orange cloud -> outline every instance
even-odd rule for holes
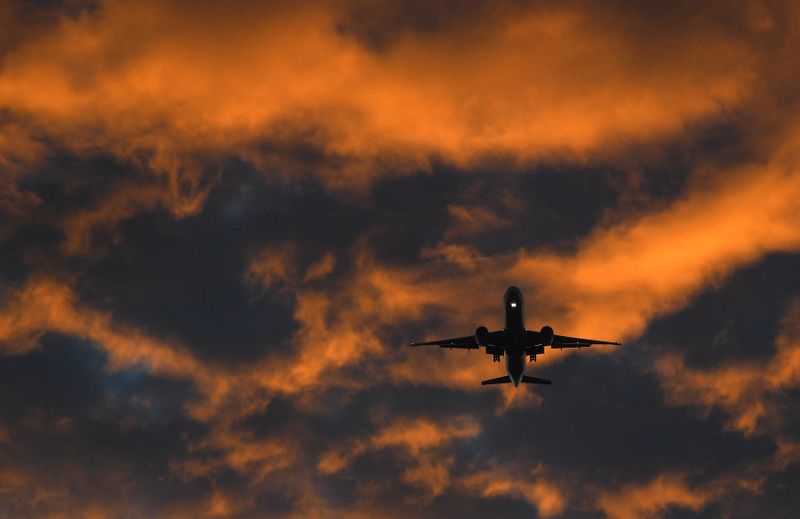
[[[38,340],[45,332],[57,332],[76,337],[89,339],[109,354],[110,367],[114,369],[127,368],[142,365],[156,373],[193,379],[206,377],[210,383],[212,376],[205,367],[190,354],[179,346],[165,343],[148,337],[135,329],[115,329],[109,313],[83,307],[70,287],[63,283],[43,278],[32,280],[14,294],[0,311],[0,343],[6,353],[23,353],[38,346]]]
[[[273,283],[277,278],[289,284],[295,295],[294,317],[299,329],[292,339],[293,353],[269,358],[254,368],[252,373],[264,387],[289,394],[298,394],[316,386],[338,385],[360,388],[380,379],[382,369],[378,361],[386,351],[383,329],[387,326],[419,317],[429,303],[446,300],[452,295],[440,292],[438,296],[431,286],[420,287],[416,272],[379,266],[364,248],[358,248],[353,252],[355,267],[354,276],[331,286],[317,286],[294,265],[291,252],[287,255],[271,245],[254,257],[249,267],[246,281],[263,288],[265,282]],[[371,375],[368,380],[345,375],[340,371],[359,364]],[[315,269],[318,263],[313,263],[307,270]],[[326,255],[318,261],[328,261]]]
[[[707,410],[717,407],[724,409],[731,416],[730,427],[749,435],[766,430],[776,435],[780,447],[776,457],[786,460],[794,460],[796,456],[793,444],[781,439],[782,422],[784,413],[779,404],[779,396],[784,392],[800,385],[800,302],[795,302],[786,315],[782,332],[776,339],[774,355],[770,359],[762,361],[754,360],[731,362],[707,369],[688,367],[682,358],[671,354],[662,358],[656,364],[656,372],[660,379],[667,403],[671,405],[694,406]]]
[[[690,297],[706,286],[720,281],[733,270],[774,252],[799,250],[800,246],[800,213],[796,210],[800,189],[800,171],[797,160],[800,152],[800,134],[791,134],[773,153],[767,164],[746,167],[733,171],[710,187],[699,185],[665,209],[606,228],[598,228],[580,244],[579,252],[573,257],[562,257],[548,254],[524,254],[513,268],[518,279],[529,279],[536,284],[544,303],[554,298],[568,310],[555,324],[592,333],[596,330],[611,336],[634,336],[641,332],[652,317],[669,312],[686,304]]]
[[[0,163],[24,176],[53,149],[65,149],[80,155],[112,154],[132,171],[129,182],[59,223],[66,233],[65,254],[92,254],[92,234],[99,230],[116,239],[115,225],[139,212],[164,207],[177,218],[197,213],[217,181],[223,159],[234,154],[281,180],[313,175],[332,189],[364,189],[376,176],[406,174],[428,168],[432,156],[468,168],[487,157],[508,156],[513,164],[585,160],[629,149],[631,145],[676,136],[690,123],[725,116],[734,110],[756,112],[771,127],[772,112],[761,106],[759,77],[775,77],[774,84],[795,84],[778,63],[788,51],[778,48],[765,60],[764,35],[777,31],[776,19],[797,17],[793,10],[777,6],[767,10],[746,2],[709,8],[709,13],[680,13],[681,24],[633,21],[623,7],[611,18],[590,3],[568,2],[556,6],[494,5],[446,19],[433,30],[393,26],[399,8],[392,3],[322,2],[312,6],[262,5],[199,7],[181,2],[106,0],[95,9],[57,18],[34,31],[22,32],[21,8],[11,6],[2,16],[9,37],[0,41],[4,60],[0,78],[0,106],[9,121],[0,121]],[[470,210],[453,204],[451,237],[503,226],[506,220],[485,209]],[[381,48],[371,48],[364,32],[393,35]],[[355,13],[365,11],[388,27],[369,28]],[[721,22],[732,17],[741,21],[736,32]]]
[[[445,237],[449,239],[458,236],[469,236],[478,234],[495,229],[502,228],[510,225],[511,221],[501,217],[485,207],[475,206],[467,207],[460,205],[450,204],[447,208],[451,223]]]
[[[722,280],[734,270],[776,252],[800,249],[800,214],[796,210],[796,200],[800,198],[800,170],[796,169],[800,143],[799,136],[791,133],[773,148],[766,163],[749,165],[690,187],[684,195],[669,205],[647,214],[623,218],[611,225],[599,227],[578,243],[577,253],[560,255],[542,250],[485,256],[464,245],[442,244],[422,251],[426,262],[412,267],[389,267],[377,263],[363,245],[353,249],[350,267],[354,274],[334,287],[309,287],[294,280],[297,353],[261,370],[266,386],[292,393],[320,383],[322,372],[329,383],[336,378],[336,371],[399,346],[386,344],[386,330],[429,316],[443,317],[445,324],[435,335],[445,336],[470,334],[478,324],[501,327],[500,297],[507,286],[518,283],[525,290],[531,312],[527,325],[533,329],[548,321],[560,333],[613,339],[637,337],[652,319],[683,307],[699,291]],[[403,359],[383,368],[369,361],[362,364],[376,379],[388,372],[395,382],[437,384],[481,391],[478,381],[496,375],[497,369],[478,352],[445,352],[434,349],[406,351]],[[254,260],[249,272],[268,272],[270,279],[288,262],[274,254],[270,260]],[[542,359],[545,365],[564,354],[551,351]],[[336,382],[362,387],[365,382],[351,379]],[[250,282],[265,283],[256,276]]]
[[[531,471],[530,475],[507,472],[497,468],[465,475],[459,482],[463,491],[480,495],[488,498],[501,496],[522,499],[536,507],[540,516],[549,517],[562,514],[567,505],[567,499],[562,490],[553,482],[547,480],[543,469],[541,466]]]
[[[480,389],[476,382],[498,368],[476,353],[429,351],[428,357],[409,356],[407,361],[387,367],[376,361],[389,348],[382,328],[419,319],[429,311],[448,317],[447,326],[467,330],[496,314],[503,285],[520,272],[530,272],[535,254],[504,255],[495,258],[476,255],[455,270],[446,255],[438,255],[422,268],[380,266],[363,248],[353,252],[354,274],[339,285],[325,288],[306,280],[307,267],[283,268],[293,261],[289,257],[259,271],[259,262],[272,260],[270,255],[255,255],[252,283],[283,281],[297,294],[296,319],[300,327],[292,353],[278,355],[232,374],[205,365],[180,346],[153,339],[138,330],[115,323],[110,314],[85,307],[67,285],[47,280],[33,280],[9,299],[0,313],[0,333],[6,352],[21,353],[37,345],[39,336],[49,330],[86,338],[107,351],[114,369],[141,365],[163,375],[186,378],[207,389],[205,400],[189,407],[193,417],[216,424],[208,442],[197,445],[198,452],[220,449],[224,455],[204,466],[185,467],[187,478],[211,475],[228,466],[258,482],[295,462],[285,456],[282,440],[263,440],[243,434],[236,421],[263,408],[275,390],[299,396],[328,383],[362,389],[390,371],[396,382],[437,383]],[[679,223],[687,215],[713,215],[702,228],[712,235],[735,224],[740,215],[709,211],[734,194],[746,197],[775,194],[763,204],[765,218],[777,225],[765,235],[743,234],[734,246],[722,239],[701,253],[699,261],[688,253],[674,256],[685,266],[704,266],[673,289],[661,290],[660,280],[647,281],[647,273],[654,277],[659,268],[625,273],[625,283],[641,283],[642,293],[616,301],[621,317],[636,316],[623,322],[625,333],[636,333],[643,321],[682,304],[690,294],[732,268],[774,250],[795,247],[794,214],[787,210],[796,179],[793,172],[777,177],[771,168],[788,163],[780,153],[762,169],[753,169],[752,177],[736,175],[710,190],[695,190],[668,208],[591,234],[573,256],[541,255],[566,272],[608,268],[609,257],[620,266],[633,265],[625,253],[615,253],[611,243],[633,243],[632,254],[657,257],[659,251],[671,251],[683,234],[667,232]],[[360,448],[399,448],[407,452],[438,452],[404,469],[400,476],[409,483],[436,493],[452,487],[454,481],[441,478],[452,469],[447,455],[439,451],[442,426],[427,434],[424,424],[406,422],[402,427],[381,429]],[[541,484],[526,488],[497,486],[498,495],[536,496],[542,511],[559,509]],[[793,358],[790,354],[777,362],[768,380],[778,388],[794,383]],[[349,463],[347,452],[317,465],[322,473],[336,473]],[[591,293],[591,276],[576,275],[565,279],[586,293]],[[492,287],[498,301],[474,295],[472,286]],[[638,303],[666,298],[671,304],[651,306],[650,313],[641,314]],[[369,376],[353,378],[345,371],[360,362]],[[507,266],[496,279],[485,266],[491,262]],[[595,293],[612,295],[617,285],[601,282]],[[453,355],[463,353],[464,369],[453,369]],[[673,503],[690,503],[676,491]],[[772,192],[778,177],[784,179],[781,190]],[[785,459],[795,456],[787,443]],[[665,487],[678,488],[666,479]],[[528,298],[537,300],[535,290]],[[459,306],[458,315],[449,311]]]
[[[297,252],[295,247],[291,244],[280,245],[263,247],[250,261],[247,270],[244,275],[244,279],[247,284],[265,290],[277,283],[294,281],[297,276]]]
[[[644,484],[633,484],[623,487],[617,491],[603,493],[598,497],[597,506],[611,519],[642,519],[658,517],[669,508],[687,508],[696,512],[700,511],[713,497],[710,492],[690,487],[686,482],[686,476],[678,474],[663,474]]]
[[[448,450],[456,441],[477,437],[481,431],[481,426],[474,418],[463,416],[436,420],[425,418],[411,418],[401,417],[380,428],[368,438],[353,439],[347,446],[336,446],[324,453],[318,461],[317,468],[321,473],[328,475],[337,473],[343,470],[355,459],[370,451],[385,449],[399,450],[399,458],[403,466],[399,479],[412,486],[426,490],[428,494],[417,496],[419,500],[426,501],[449,490],[452,483],[452,469],[456,461]]]
[[[312,173],[334,188],[361,188],[379,174],[402,174],[427,167],[431,156],[466,167],[498,153],[521,163],[585,159],[618,152],[630,145],[675,136],[687,125],[739,109],[753,111],[765,53],[757,46],[777,25],[773,12],[748,13],[738,35],[717,25],[718,13],[686,19],[686,31],[642,35],[625,16],[601,16],[580,2],[522,9],[508,6],[450,22],[433,31],[402,30],[379,50],[367,47],[341,5],[229,8],[171,2],[107,1],[94,11],[60,19],[44,31],[0,31],[3,65],[0,75],[0,167],[14,178],[0,181],[0,207],[18,215],[41,203],[21,191],[16,180],[48,153],[49,144],[80,154],[111,153],[137,174],[57,224],[65,232],[64,255],[87,254],[118,238],[116,225],[139,212],[165,207],[177,218],[197,213],[218,177],[213,165],[232,153],[282,178]],[[574,255],[535,250],[486,257],[464,243],[440,243],[423,252],[424,263],[411,267],[383,266],[358,246],[349,260],[329,254],[300,267],[291,247],[275,247],[253,257],[244,281],[267,290],[282,282],[295,297],[298,331],[282,352],[232,371],[203,362],[184,346],[115,321],[111,313],[84,305],[67,283],[36,278],[8,296],[0,311],[0,352],[24,355],[49,331],[84,338],[108,354],[110,369],[144,368],[158,375],[193,381],[202,397],[186,406],[191,418],[209,424],[208,437],[189,446],[193,459],[172,468],[185,481],[233,470],[260,486],[299,464],[292,441],[282,437],[260,438],[244,429],[242,419],[264,410],[275,393],[311,400],[328,384],[359,391],[378,382],[444,385],[478,392],[478,382],[502,371],[477,352],[410,351],[385,359],[402,346],[388,333],[430,316],[444,318],[436,334],[469,334],[477,324],[500,325],[499,299],[507,284],[522,284],[533,311],[530,327],[547,318],[562,333],[636,337],[652,318],[684,306],[694,294],[738,268],[774,252],[798,250],[799,138],[790,135],[776,145],[770,134],[761,162],[711,175],[712,181],[690,185],[681,199],[643,215],[622,215],[583,238]],[[396,420],[340,451],[328,451],[318,462],[318,471],[333,475],[366,450],[389,449],[405,460],[400,478],[435,495],[449,488],[524,499],[546,516],[561,514],[568,504],[563,490],[540,473],[513,477],[500,471],[455,477],[448,444],[480,435],[479,423],[460,417],[452,421]],[[797,358],[787,338],[760,373],[739,364],[704,372],[686,367],[681,359],[665,358],[659,366],[671,404],[724,407],[737,429],[750,433],[775,415],[774,394],[797,385]],[[682,475],[663,475],[648,483],[602,494],[599,506],[614,518],[655,515],[674,505],[699,510],[717,495],[713,489],[691,487]],[[507,224],[491,211],[452,205],[449,241]],[[252,505],[220,490],[204,501],[170,513],[168,517],[227,516]],[[37,476],[5,467],[0,472],[0,494],[64,504],[58,484],[45,496],[25,492]],[[298,509],[313,516],[371,517],[375,507],[336,511],[306,488]],[[498,388],[499,411],[536,402],[538,397],[527,389]],[[119,512],[104,505],[69,505],[50,516],[115,517]],[[781,439],[775,464],[797,462],[797,445]],[[701,397],[670,386],[670,376],[686,376]],[[327,287],[318,282],[339,267],[353,273]],[[2,27],[20,25],[1,5]]]
[[[230,496],[219,490],[215,490],[208,502],[206,512],[209,517],[230,517],[240,512],[245,511],[253,506],[253,498],[247,499],[242,499],[242,496]]]
[[[125,468],[116,467],[116,470],[108,474],[106,479],[100,483],[101,489],[97,491],[97,482],[92,480],[92,475],[80,464],[68,462],[59,464],[57,475],[50,470],[44,470],[20,461],[0,456],[0,501],[3,513],[9,517],[33,517],[47,519],[66,519],[77,517],[92,519],[110,519],[124,512],[124,503],[114,500],[119,498],[118,489],[131,480]],[[85,492],[75,493],[75,487],[83,488]],[[103,495],[104,491],[114,495]]]
[[[187,403],[187,410],[192,418],[211,424],[209,434],[204,440],[188,447],[195,452],[206,452],[205,463],[190,462],[174,466],[176,473],[187,479],[208,475],[224,467],[232,469],[258,483],[272,472],[287,467],[292,461],[291,441],[284,438],[258,438],[239,427],[238,419],[262,411],[270,399],[257,378],[233,371],[227,371],[201,361],[181,345],[152,338],[137,329],[114,322],[110,313],[93,309],[82,304],[70,286],[48,279],[34,279],[17,291],[0,311],[0,345],[5,354],[21,354],[37,347],[39,338],[46,333],[55,332],[86,339],[108,354],[108,370],[140,368],[161,376],[186,380],[194,383],[201,399]]]
[[[480,424],[471,417],[463,416],[434,421],[428,418],[397,418],[390,423],[381,427],[369,438],[355,439],[348,446],[334,448],[323,454],[316,467],[325,474],[333,474],[345,468],[352,460],[370,450],[390,448],[399,448],[405,450],[413,458],[421,462],[426,457],[421,454],[430,454],[431,450],[450,445],[454,441],[476,437],[481,433]],[[427,480],[423,473],[430,472],[439,473],[443,470],[442,466],[429,463],[411,470],[412,480]]]
[[[761,467],[756,468],[750,467],[743,471],[739,470],[733,475],[721,475],[703,480],[695,484],[689,483],[690,475],[682,472],[664,472],[647,481],[630,483],[613,490],[602,490],[598,492],[593,505],[596,509],[603,511],[609,519],[646,519],[662,517],[672,509],[688,509],[698,513],[711,503],[724,503],[727,497],[738,492],[753,494],[761,494],[765,478],[760,471]]]
[[[475,437],[480,433],[481,427],[475,420],[469,417],[458,417],[451,420],[439,423],[423,418],[411,420],[401,419],[396,420],[391,424],[379,430],[371,439],[372,445],[377,448],[392,447],[405,447],[414,455],[418,455],[421,450],[431,448],[460,439]]]
[[[520,409],[538,406],[543,401],[543,397],[529,388],[523,390],[519,390],[510,386],[505,386],[499,390],[502,398],[502,403],[496,410],[496,415],[502,415],[513,409]]]
[[[477,324],[501,325],[497,301],[508,284],[521,284],[537,314],[531,318],[548,319],[561,333],[601,334],[610,338],[638,335],[651,318],[683,306],[694,293],[736,268],[775,251],[797,250],[800,238],[797,212],[792,209],[800,193],[800,178],[797,173],[798,138],[791,135],[773,151],[767,163],[743,168],[706,186],[698,185],[667,208],[597,229],[580,243],[577,254],[560,256],[536,250],[488,257],[459,244],[442,244],[423,253],[430,260],[420,267],[388,267],[376,263],[363,245],[352,251],[353,276],[332,287],[313,286],[313,280],[332,269],[337,260],[328,253],[302,274],[290,247],[272,247],[253,258],[245,281],[263,287],[280,280],[288,282],[296,296],[295,319],[300,326],[289,354],[277,355],[251,367],[237,387],[251,385],[250,391],[301,393],[314,386],[335,384],[357,388],[388,375],[396,382],[440,384],[478,391],[477,381],[496,375],[497,368],[476,352],[406,351],[405,359],[387,366],[375,362],[390,346],[386,342],[385,328],[412,322],[425,315],[443,316],[448,324],[438,332],[443,335],[470,333]],[[38,337],[48,329],[92,339],[111,353],[112,366],[129,366],[144,362],[157,371],[196,380],[199,375],[216,383],[203,383],[211,399],[202,405],[215,407],[224,403],[232,382],[217,369],[204,366],[180,347],[175,348],[142,336],[137,330],[114,331],[108,314],[80,307],[74,296],[64,285],[35,281],[19,292],[0,317],[0,335],[7,351],[23,352],[37,345]],[[369,377],[357,380],[342,371],[360,362]],[[561,355],[553,351],[543,358],[545,364]],[[199,405],[193,411],[199,418],[205,411]]]
[[[263,482],[274,472],[291,466],[296,460],[292,448],[294,443],[290,438],[274,437],[260,438],[250,432],[234,426],[228,416],[221,414],[213,417],[211,433],[203,441],[188,445],[190,451],[212,460],[207,463],[199,464],[193,459],[186,464],[175,464],[174,469],[187,480],[199,477],[211,476],[223,469],[231,469],[244,476],[250,484],[258,484]],[[217,457],[208,454],[221,452],[223,456]]]
[[[108,196],[96,207],[82,209],[68,216],[61,224],[65,234],[65,240],[62,245],[62,250],[65,255],[90,254],[98,251],[94,242],[113,245],[121,242],[121,237],[116,228],[119,223],[145,210],[151,210],[158,206],[166,194],[163,190],[153,186],[149,188],[129,185]],[[104,239],[94,240],[98,234]]]
[[[336,262],[334,255],[327,251],[318,261],[308,266],[305,272],[303,280],[306,283],[324,278],[333,272]]]
[[[401,475],[401,479],[412,486],[426,489],[428,493],[424,498],[426,500],[444,493],[451,486],[451,471],[455,462],[454,458],[445,456],[432,456],[428,455],[417,460],[417,464],[405,469]],[[419,500],[420,496],[416,496],[417,499],[411,499],[412,501]]]
[[[524,288],[531,312],[527,325],[532,328],[548,322],[560,333],[613,339],[637,337],[652,319],[683,307],[702,289],[723,281],[728,274],[769,254],[800,250],[800,213],[796,209],[800,193],[800,170],[798,166],[800,139],[792,133],[773,150],[767,163],[740,168],[710,182],[696,185],[669,206],[649,213],[621,219],[617,224],[597,228],[578,243],[577,253],[560,255],[542,249],[488,257],[449,245],[428,251],[426,258],[434,259],[416,272],[396,273],[395,278],[405,280],[402,292],[414,285],[419,293],[431,294],[432,300],[416,301],[433,314],[447,319],[447,327],[436,333],[444,336],[469,334],[477,324],[499,325],[499,298],[506,285],[517,284]],[[487,374],[485,357],[474,352],[448,352],[447,360],[438,351],[419,351],[391,369],[398,380],[420,383],[440,382],[466,388]],[[412,320],[421,308],[410,303],[406,316]],[[561,355],[551,351],[542,359],[545,364]],[[450,273],[441,268],[441,263],[450,264]]]
[[[328,252],[316,263],[302,268],[292,245],[271,246],[253,257],[245,281],[255,286],[268,287],[281,280],[296,295],[295,319],[299,327],[288,353],[276,355],[250,367],[246,380],[262,391],[302,395],[308,388],[335,384],[356,389],[388,375],[396,382],[439,384],[480,391],[477,381],[496,375],[497,368],[476,352],[406,351],[404,359],[387,366],[374,362],[387,352],[386,328],[413,322],[426,314],[445,317],[447,325],[438,334],[469,334],[477,324],[500,326],[499,295],[509,283],[523,285],[538,318],[554,324],[559,332],[613,337],[637,336],[651,318],[681,307],[694,293],[738,267],[774,251],[796,250],[800,239],[794,202],[800,194],[800,180],[796,171],[797,137],[792,135],[773,151],[768,162],[757,166],[747,166],[707,185],[697,185],[669,207],[599,228],[579,243],[577,254],[561,256],[536,250],[488,257],[460,244],[441,244],[422,252],[427,261],[422,267],[390,267],[377,264],[363,245],[351,251],[352,276],[327,288],[312,282],[332,269],[337,260]],[[45,319],[29,335],[21,334],[15,344],[23,349],[35,343],[36,331],[50,326]],[[369,377],[344,373],[358,363]],[[545,364],[562,355],[551,351],[544,359]],[[498,294],[495,301],[486,294]]]
[[[360,183],[376,173],[371,166],[331,172],[330,162],[391,163],[395,170],[418,167],[433,153],[464,164],[485,154],[508,153],[524,161],[555,155],[582,156],[627,142],[657,138],[680,130],[687,122],[719,114],[722,107],[735,106],[747,97],[757,73],[755,39],[770,26],[746,20],[739,35],[727,31],[710,17],[687,18],[684,23],[704,30],[649,33],[646,41],[620,11],[618,18],[600,18],[590,4],[569,3],[546,7],[505,6],[485,9],[476,15],[459,17],[431,32],[403,30],[380,52],[365,46],[350,14],[365,7],[323,2],[312,6],[249,5],[236,7],[201,7],[178,2],[108,0],[92,11],[61,19],[42,34],[9,42],[0,82],[0,105],[78,151],[105,149],[132,160],[145,154],[152,169],[179,179],[186,160],[199,150],[207,154],[236,150],[258,162],[276,160],[258,151],[259,142],[284,144],[298,137],[323,148],[328,161],[315,165],[333,186]],[[393,9],[391,3],[369,5],[374,20]]]

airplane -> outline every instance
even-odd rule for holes
[[[522,291],[514,286],[510,286],[504,296],[505,318],[505,328],[491,333],[485,326],[479,326],[473,335],[462,337],[424,342],[412,342],[409,346],[438,346],[442,348],[477,349],[484,346],[487,355],[493,355],[493,362],[499,362],[501,357],[505,356],[507,375],[492,379],[482,381],[482,385],[513,383],[516,388],[520,382],[534,384],[552,384],[550,380],[524,375],[526,354],[531,362],[535,362],[538,355],[544,354],[545,345],[555,349],[589,347],[593,345],[621,345],[620,342],[598,340],[556,335],[552,327],[544,325],[539,332],[527,330],[524,325],[524,302]]]

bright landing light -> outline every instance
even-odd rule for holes
[[[516,308],[517,304],[516,302],[512,302],[511,304],[510,302],[510,306],[513,308]]]

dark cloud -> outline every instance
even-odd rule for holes
[[[716,364],[722,359],[728,360],[739,359],[756,361],[774,355],[774,341],[779,332],[782,319],[796,294],[798,258],[794,255],[774,255],[751,267],[738,272],[726,283],[721,286],[711,288],[698,296],[689,307],[675,314],[654,321],[641,341],[643,345],[658,354],[677,351],[687,354],[687,359],[692,365],[707,366]]]

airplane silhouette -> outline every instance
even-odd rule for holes
[[[520,288],[513,286],[508,288],[504,296],[505,318],[505,328],[491,333],[485,326],[479,326],[475,331],[474,335],[426,342],[413,342],[409,345],[413,347],[431,345],[443,348],[474,349],[485,347],[486,354],[493,355],[493,362],[499,362],[502,355],[506,357],[506,376],[482,381],[482,385],[512,383],[517,387],[520,383],[551,384],[550,380],[543,379],[524,375],[525,365],[525,355],[529,356],[531,362],[535,362],[537,355],[544,354],[545,345],[555,349],[589,347],[593,345],[621,345],[620,342],[578,338],[574,337],[555,335],[552,326],[543,326],[539,332],[527,330],[524,325],[524,300]]]

